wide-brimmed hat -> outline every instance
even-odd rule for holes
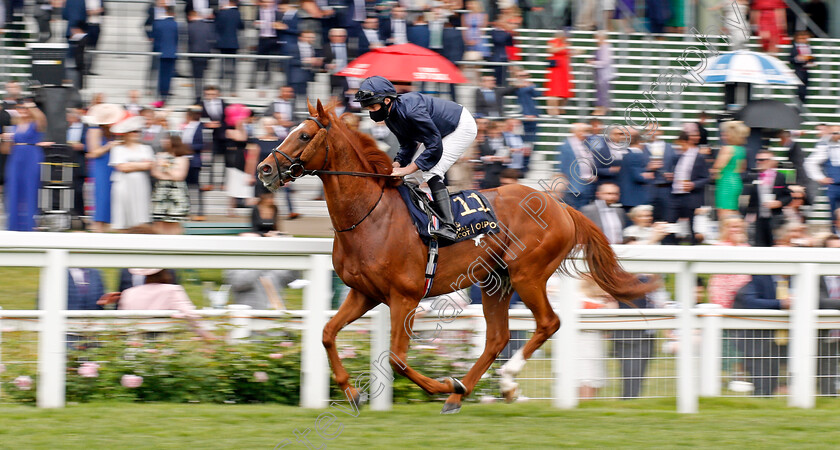
[[[123,134],[131,132],[138,131],[144,128],[146,124],[146,119],[141,116],[131,116],[115,124],[111,128],[111,132],[115,134]]]
[[[95,125],[109,125],[120,121],[126,116],[126,111],[121,105],[108,103],[103,103],[92,106],[88,109],[87,114],[83,117],[83,121],[88,124]]]
[[[154,275],[162,271],[164,269],[144,268],[131,268],[127,271],[132,275],[145,276],[149,276]]]

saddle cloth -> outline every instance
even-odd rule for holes
[[[452,205],[453,214],[457,228],[458,242],[476,237],[482,234],[495,234],[499,229],[498,222],[490,204],[482,194],[473,190],[467,190],[456,193],[450,194]],[[408,207],[412,219],[416,226],[423,242],[427,245],[433,240],[430,230],[437,229],[439,221],[437,213],[431,206],[432,200],[430,195],[421,190],[418,186],[405,183],[396,187]],[[456,243],[442,240],[438,243],[442,247]]]

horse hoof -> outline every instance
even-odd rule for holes
[[[441,411],[441,414],[455,414],[459,413],[461,408],[461,404],[459,403],[445,403]]]
[[[361,409],[367,402],[367,395],[366,393],[362,394],[363,393],[357,393],[352,399],[352,400],[355,404],[357,408],[357,409]]]
[[[518,388],[514,388],[506,391],[502,391],[501,393],[506,403],[512,403],[517,399],[518,395]]]
[[[447,378],[442,378],[437,381],[444,382],[449,381],[452,386],[454,394],[462,395],[466,395],[467,390],[465,386],[461,381],[456,378],[452,377],[445,377]]]

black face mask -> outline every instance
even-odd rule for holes
[[[381,106],[379,110],[375,111],[369,111],[370,118],[376,122],[380,122],[384,121],[387,117],[389,112],[389,105],[387,105],[383,102],[384,103],[380,103]]]

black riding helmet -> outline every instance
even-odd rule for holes
[[[367,107],[379,103],[383,103],[385,98],[396,98],[397,94],[396,89],[390,81],[381,76],[373,76],[364,80],[360,85],[359,89],[355,95],[355,99],[363,107]]]

